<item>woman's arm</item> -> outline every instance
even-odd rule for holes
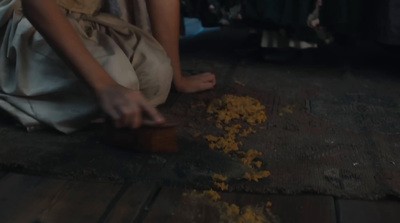
[[[55,0],[22,0],[22,3],[24,14],[39,32],[43,35],[46,40],[61,57],[70,63],[75,70],[83,77],[94,90],[99,90],[109,84],[114,84],[114,82],[111,78],[94,58],[86,48],[80,38],[75,31],[57,5]]]
[[[145,112],[154,122],[161,123],[164,121],[162,116],[158,113],[156,109],[149,105],[146,100],[140,92],[131,90],[118,85],[94,58],[86,48],[79,36],[75,31],[65,16],[58,7],[55,0],[21,0],[24,12],[24,14],[34,26],[38,30],[57,53],[68,62],[77,73],[81,75],[84,79],[94,91],[98,97],[103,110],[115,120],[117,126],[124,127],[139,127],[142,122],[142,112]]]
[[[180,62],[179,48],[180,2],[179,0],[146,0],[150,18],[152,31],[154,36],[164,48],[170,58],[174,72],[174,84],[177,90],[186,93],[191,93],[210,89],[214,87],[216,83],[215,75],[209,72],[193,76],[184,77],[182,74]]]

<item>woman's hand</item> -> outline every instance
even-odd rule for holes
[[[193,93],[211,89],[215,86],[216,82],[216,80],[215,75],[209,72],[205,73],[199,74],[198,75],[188,76],[182,76],[179,78],[174,79],[174,83],[175,87],[179,92],[186,93]]]
[[[135,91],[124,87],[115,83],[115,84],[108,85],[96,91],[101,106],[105,112],[107,114],[113,119],[116,127],[119,128],[124,127],[135,128],[139,128],[143,124],[151,124],[155,125],[164,123],[165,121],[164,117],[157,111],[157,109],[150,105],[147,100],[140,91]]]

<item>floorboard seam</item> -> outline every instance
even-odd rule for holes
[[[142,207],[137,217],[133,222],[134,223],[142,223],[145,219],[147,217],[148,213],[162,189],[162,186],[154,188],[154,189]]]
[[[340,212],[339,214],[340,209],[339,207],[338,200],[337,198],[333,198],[334,200],[334,206],[335,210],[336,222],[339,223],[340,223]]]
[[[100,217],[98,222],[101,223],[103,223],[106,219],[115,206],[116,204],[122,197],[128,189],[132,184],[133,183],[127,183],[129,184],[124,184],[120,189],[109,203],[106,208],[104,212],[101,217]]]

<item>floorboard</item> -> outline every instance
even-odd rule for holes
[[[372,223],[398,223],[400,220],[400,201],[367,201],[345,200],[337,200],[338,219],[338,223],[351,223],[355,222]]]
[[[121,188],[120,184],[94,182],[75,182],[63,180],[39,177],[14,174],[9,174],[4,177],[0,183],[0,218],[2,223],[29,222],[97,222],[104,214],[112,200]]]
[[[41,216],[41,222],[55,222],[59,223],[80,222],[98,222],[102,217],[109,207],[109,205],[120,190],[122,185],[118,184],[94,182],[68,182],[62,189],[49,207],[46,213]]]
[[[156,191],[156,186],[143,184],[138,185],[130,185],[122,195],[120,199],[116,203],[110,212],[105,219],[104,223],[110,223],[114,222],[123,223],[131,223],[135,221],[141,212],[145,209],[145,205],[152,197]]]
[[[292,223],[290,222],[303,223],[336,223],[336,217],[334,201],[332,197],[324,196],[290,196],[268,195],[255,194],[233,193],[220,193],[222,198],[219,203],[225,202],[237,205],[241,210],[242,214],[247,206],[254,210],[260,209],[265,217],[271,222]],[[163,188],[150,210],[144,222],[219,222],[223,221],[223,216],[227,216],[225,211],[220,212],[217,206],[211,202],[203,202],[193,198],[191,195],[184,195],[184,193],[191,193],[180,189]],[[273,205],[267,209],[266,208],[268,201]]]
[[[2,223],[29,222],[39,221],[43,215],[45,215],[49,207],[53,204],[66,181],[62,180],[50,179],[39,177],[19,175],[20,174],[7,174],[0,182],[0,218]]]

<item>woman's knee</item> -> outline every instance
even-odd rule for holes
[[[140,89],[142,92],[149,100],[153,105],[157,105],[161,104],[165,102],[169,94],[171,87],[173,76],[173,70],[171,65],[169,61],[159,65],[155,70],[144,75],[140,78]]]

